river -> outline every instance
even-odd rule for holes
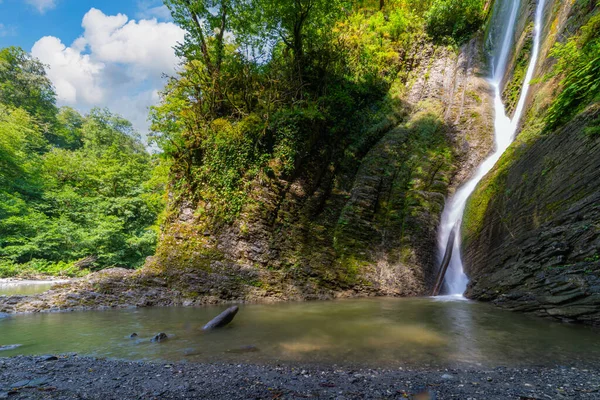
[[[495,366],[592,364],[600,360],[600,337],[597,331],[581,326],[556,323],[552,321],[500,310],[490,305],[473,302],[431,298],[398,299],[392,298],[377,298],[320,302],[243,305],[233,323],[220,330],[207,333],[200,330],[205,323],[226,307],[222,306],[195,308],[159,308],[20,315],[0,318],[0,345],[21,344],[20,348],[0,352],[1,356],[68,353],[133,360],[262,363],[309,363],[389,367],[401,365],[424,366]],[[149,340],[160,331],[169,335],[169,340],[154,344]],[[131,333],[137,333],[138,337],[130,338]]]

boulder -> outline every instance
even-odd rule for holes
[[[168,336],[164,333],[160,333],[156,335],[150,340],[153,342],[160,342],[164,341],[168,339]]]

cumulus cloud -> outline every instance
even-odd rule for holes
[[[32,6],[37,9],[37,11],[43,14],[47,11],[56,7],[56,0],[26,0],[26,3]]]
[[[137,130],[144,134],[148,131],[147,115],[148,107],[158,102],[158,91],[164,85],[163,74],[174,74],[179,63],[172,47],[184,39],[184,32],[172,22],[160,22],[156,19],[135,21],[122,14],[110,16],[93,7],[82,19],[83,34],[68,47],[58,38],[50,36],[41,38],[32,48],[32,54],[48,66],[48,75],[55,86],[59,104],[72,106],[82,111],[86,111],[95,106],[107,107],[131,120]]]
[[[46,36],[36,42],[32,49],[32,55],[50,67],[47,72],[56,89],[58,101],[65,104],[74,105],[86,104],[90,105],[102,103],[105,99],[105,90],[103,86],[103,78],[102,74],[105,67],[103,63],[92,60],[90,55],[80,53],[81,49],[76,46],[66,47],[57,37]]]
[[[92,8],[84,17],[82,25],[85,30],[84,36],[93,54],[103,61],[130,64],[152,73],[172,73],[178,61],[173,51],[173,46],[179,41],[183,41],[183,31],[172,23],[159,22],[155,20],[128,21],[127,15],[106,16],[99,10]]]

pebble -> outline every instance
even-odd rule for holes
[[[161,398],[224,398],[236,400],[252,398],[305,397],[334,399],[339,397],[368,399],[385,398],[410,398],[414,400],[457,399],[499,400],[525,398],[549,399],[562,397],[583,400],[597,400],[600,383],[600,368],[590,368],[588,372],[547,368],[541,368],[526,373],[517,367],[483,371],[479,368],[439,370],[434,367],[406,368],[402,370],[371,369],[298,365],[294,368],[286,364],[278,365],[175,363],[162,364],[121,361],[60,355],[59,363],[41,363],[42,358],[22,356],[2,359],[7,365],[0,369],[0,399],[5,398],[12,391],[19,393],[13,398],[53,398],[53,395],[41,395],[40,391],[56,392],[62,398],[147,398],[153,394]],[[68,363],[72,365],[71,369],[54,368]],[[535,391],[526,389],[525,384],[536,386]],[[30,379],[41,374],[45,376],[34,380]],[[14,389],[2,383],[17,385]],[[557,387],[563,389],[560,394],[555,391]]]

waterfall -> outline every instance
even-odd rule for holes
[[[538,0],[535,16],[534,41],[531,59],[523,85],[519,101],[512,120],[506,115],[505,107],[502,101],[502,81],[505,74],[512,48],[514,31],[520,5],[520,0],[511,0],[510,12],[501,14],[502,19],[501,24],[503,28],[501,45],[500,49],[495,49],[492,59],[492,76],[488,79],[495,93],[494,105],[495,113],[495,151],[479,167],[473,177],[456,191],[454,195],[448,199],[442,216],[438,239],[438,248],[440,259],[444,256],[452,229],[457,229],[457,234],[453,244],[453,252],[445,278],[445,293],[450,295],[461,296],[466,290],[468,279],[464,272],[460,249],[460,226],[467,201],[475,189],[477,185],[493,167],[514,140],[525,105],[527,96],[539,54],[545,0]]]

